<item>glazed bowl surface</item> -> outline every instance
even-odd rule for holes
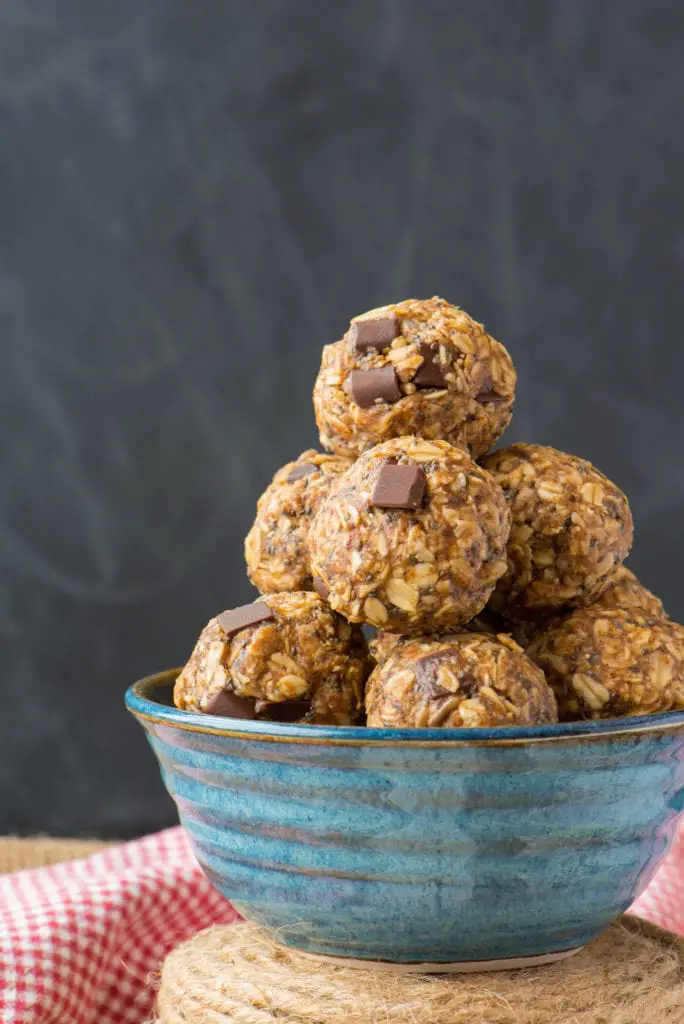
[[[261,924],[277,941],[309,953],[403,964],[461,965],[554,956],[583,947],[628,908],[648,884],[673,837],[677,816],[684,805],[684,713],[615,720],[513,728],[412,730],[317,727],[229,719],[181,711],[171,704],[176,669],[140,680],[127,691],[126,705],[143,725],[196,856],[210,880],[248,920]]]

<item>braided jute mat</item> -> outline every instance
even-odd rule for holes
[[[214,926],[173,950],[163,965],[158,994],[158,1024],[364,1024],[681,1024],[684,1020],[684,940],[636,919],[624,918],[573,958],[548,966],[507,972],[453,976],[400,975],[328,965],[310,960],[272,944],[254,925]]]
[[[30,838],[0,837],[0,874],[7,874],[17,871],[45,866],[87,856],[112,844],[96,840],[58,839],[43,837]]]

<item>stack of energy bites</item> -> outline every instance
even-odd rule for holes
[[[175,686],[175,702],[181,708],[237,718],[334,725],[359,724],[386,727],[494,727],[655,713],[684,708],[684,628],[669,620],[661,603],[622,564],[632,546],[633,522],[626,496],[587,461],[548,447],[519,443],[489,454],[511,419],[517,375],[507,350],[464,312],[439,298],[388,305],[354,318],[343,340],[325,347],[313,396],[323,453],[310,450],[278,471],[261,499],[245,547],[249,577],[263,595],[255,603],[220,614],[208,623]],[[367,645],[362,627],[373,627],[375,634]]]

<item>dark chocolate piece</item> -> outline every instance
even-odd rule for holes
[[[416,681],[422,692],[426,694],[430,699],[440,699],[455,695],[437,682],[437,673],[440,665],[445,659],[443,652],[433,652],[419,659],[414,666]]]
[[[365,371],[359,370],[353,370],[350,375],[351,395],[357,405],[363,408],[369,408],[375,405],[378,401],[391,404],[397,402],[401,397],[397,376],[393,367],[389,366],[383,368],[373,369]]]
[[[325,583],[320,578],[315,576],[313,579],[313,587],[316,593],[325,601],[327,601],[330,593],[329,589]]]
[[[286,700],[288,701],[270,703],[265,705],[260,711],[261,715],[269,720],[284,723],[291,723],[303,718],[311,708],[311,701],[301,700]]]
[[[422,505],[426,486],[426,477],[421,467],[413,466],[384,464],[373,489],[371,500],[373,506],[383,508],[396,508],[410,510],[416,510]]]
[[[414,667],[417,683],[423,693],[432,699],[452,698],[456,696],[463,696],[470,697],[478,692],[478,682],[474,674],[466,669],[460,669],[456,672],[458,679],[459,686],[456,692],[446,689],[437,682],[439,666],[443,662],[453,661],[453,657],[449,651],[437,651],[429,654],[421,658]],[[441,642],[449,642],[445,637]]]
[[[211,698],[205,707],[205,713],[225,717],[248,720],[253,720],[257,717],[255,707],[256,703],[255,698],[243,698],[226,689],[222,689]]]
[[[311,474],[318,471],[318,467],[312,463],[302,463],[292,469],[286,478],[286,482],[294,482]]]
[[[353,351],[360,353],[366,352],[370,349],[381,350],[390,346],[392,341],[401,333],[397,319],[392,315],[370,319],[366,319],[353,322],[349,331],[349,339]]]
[[[439,351],[438,346],[425,342],[419,342],[419,352],[424,361],[414,375],[413,382],[418,389],[439,388],[445,388],[447,385],[441,364],[436,360]]]
[[[227,635],[231,636],[245,628],[273,619],[273,614],[270,608],[262,600],[257,602],[222,612],[217,618],[220,625]]]
[[[499,394],[492,388],[491,384],[487,384],[483,388],[476,396],[476,401],[483,403],[494,405],[500,405],[505,403],[509,400],[506,397]]]

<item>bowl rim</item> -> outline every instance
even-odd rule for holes
[[[131,685],[125,695],[126,708],[147,728],[149,724],[171,727],[185,731],[253,741],[296,743],[308,745],[444,747],[467,746],[519,746],[534,743],[559,743],[596,741],[625,736],[684,731],[684,710],[653,715],[541,725],[492,727],[486,728],[426,728],[408,729],[348,726],[300,725],[261,721],[248,721],[182,710],[162,703],[153,697],[154,689],[170,685],[182,670],[178,667],[144,677]]]

